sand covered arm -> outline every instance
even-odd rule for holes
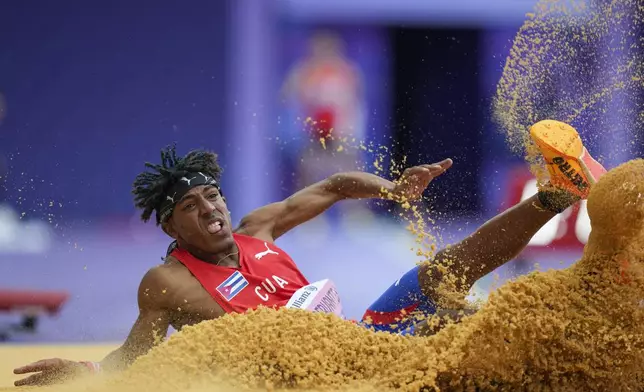
[[[168,287],[168,278],[162,267],[156,267],[148,271],[141,281],[138,292],[139,315],[126,340],[122,346],[108,355],[100,364],[101,370],[110,371],[117,371],[125,369],[138,357],[145,354],[167,334],[170,321],[170,314],[166,303],[168,296],[163,294]]]
[[[145,354],[166,335],[169,325],[170,315],[166,303],[168,297],[162,294],[169,282],[166,271],[159,267],[150,269],[141,282],[138,292],[139,316],[124,344],[118,349],[111,353],[100,363],[88,361],[74,361],[58,358],[45,359],[14,369],[14,374],[29,375],[15,382],[15,386],[40,385],[48,385],[68,381],[86,373],[102,371],[117,371],[127,368],[138,357]]]
[[[448,159],[435,164],[415,166],[407,169],[397,181],[393,182],[372,174],[364,172],[348,172],[335,174],[324,180],[303,189],[281,202],[271,204],[254,211],[244,218],[236,232],[253,236],[267,240],[274,240],[294,228],[318,216],[339,201],[349,199],[370,199],[374,198],[391,199],[402,201],[418,199],[432,180],[446,171],[452,165],[452,161]]]

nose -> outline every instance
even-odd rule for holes
[[[199,205],[200,211],[202,215],[210,216],[216,209],[216,207],[214,203],[203,197],[201,197],[199,201]]]

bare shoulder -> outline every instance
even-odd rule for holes
[[[162,286],[166,288],[169,288],[176,285],[181,285],[182,278],[190,275],[190,273],[183,264],[172,256],[167,256],[165,260],[164,264],[157,265],[149,269],[144,276],[141,282],[141,286],[157,288]]]
[[[139,286],[138,293],[139,302],[140,306],[153,307],[164,307],[169,300],[169,296],[165,295],[169,291],[173,291],[173,286],[177,284],[173,278],[176,274],[177,266],[166,263],[150,268],[143,277]]]
[[[260,208],[251,212],[242,219],[239,225],[233,232],[253,237],[266,241],[273,242],[274,240],[272,235],[276,220],[284,213],[284,202],[276,202]]]
[[[165,264],[161,264],[153,267],[148,270],[142,279],[141,284],[148,286],[156,286],[160,284],[165,284],[172,281],[171,276],[173,271],[176,267],[171,264],[167,263]]]

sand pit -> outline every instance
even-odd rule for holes
[[[635,160],[610,171],[594,188],[587,205],[594,229],[581,261],[566,270],[530,274],[507,284],[494,293],[478,313],[457,324],[450,325],[434,336],[426,338],[375,333],[331,315],[301,311],[260,309],[245,315],[231,315],[184,329],[140,359],[127,371],[109,379],[82,380],[76,385],[49,386],[42,391],[221,391],[247,389],[274,390],[386,390],[419,391],[432,386],[451,391],[482,390],[596,391],[615,390],[637,390],[644,370],[644,309],[639,305],[644,293],[644,271],[641,264],[644,248],[644,160]]]

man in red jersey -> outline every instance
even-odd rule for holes
[[[151,268],[142,279],[138,293],[139,316],[124,344],[105,358],[100,364],[53,359],[40,361],[15,370],[17,374],[38,372],[14,384],[19,385],[38,385],[60,381],[86,369],[120,370],[151,349],[160,337],[165,336],[170,325],[178,330],[185,326],[216,318],[230,312],[242,312],[260,306],[285,306],[297,290],[310,285],[287,253],[276,246],[274,241],[293,228],[319,215],[340,200],[385,197],[418,199],[432,179],[446,171],[453,163],[449,159],[433,165],[422,165],[407,169],[396,184],[372,174],[360,172],[339,173],[300,191],[283,201],[260,208],[242,219],[238,228],[234,229],[219,183],[221,171],[216,154],[202,150],[192,151],[182,158],[176,156],[174,147],[162,152],[162,164],[145,164],[153,171],[140,174],[134,182],[135,205],[142,210],[142,219],[147,222],[154,214],[157,223],[175,242],[163,264]]]
[[[15,370],[16,374],[37,373],[15,382],[16,386],[53,383],[90,369],[118,370],[125,368],[139,356],[145,354],[167,331],[170,325],[176,328],[219,317],[230,312],[244,312],[260,305],[301,307],[309,300],[305,292],[328,291],[331,302],[318,301],[317,308],[333,312],[335,292],[328,282],[309,283],[286,253],[272,243],[281,235],[320,214],[340,200],[389,197],[414,200],[420,197],[431,181],[451,167],[451,160],[408,168],[397,182],[392,182],[371,174],[359,172],[339,173],[300,191],[283,201],[260,208],[242,219],[239,227],[233,231],[228,210],[219,185],[221,170],[213,153],[196,150],[179,159],[172,148],[163,152],[161,165],[145,164],[155,172],[140,173],[134,184],[135,204],[143,210],[142,218],[145,222],[155,213],[157,223],[176,241],[164,263],[149,270],[141,281],[138,296],[140,314],[124,344],[105,358],[100,364],[53,359],[43,360]],[[538,194],[492,219],[460,243],[437,254],[436,260],[450,258],[455,272],[464,274],[468,285],[516,256],[527,244],[532,236],[551,218],[587,194],[589,188],[603,172],[603,168],[588,169],[581,157],[592,160],[579,140],[582,150],[569,151],[570,140],[578,137],[575,130],[553,122],[534,125],[532,134],[544,153],[547,162],[551,162],[553,180],[563,181],[558,187],[566,191],[540,189]],[[377,329],[400,333],[406,325],[401,319],[403,314],[415,310],[431,313],[435,311],[437,285],[441,279],[425,267],[416,267],[403,276],[372,305],[365,315]],[[561,170],[561,159],[571,164]],[[571,176],[571,166],[580,177]]]

